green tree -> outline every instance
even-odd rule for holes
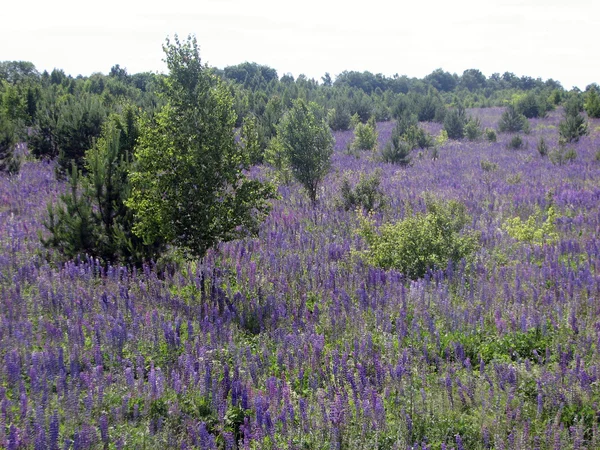
[[[453,139],[462,139],[464,136],[464,129],[466,124],[468,120],[465,109],[461,105],[459,107],[450,111],[445,115],[444,124],[444,130],[448,133],[448,138]]]
[[[411,162],[411,156],[412,149],[411,145],[404,139],[404,135],[400,134],[398,124],[393,131],[390,141],[386,144],[381,153],[381,157],[384,162],[395,164],[402,166],[408,166]]]
[[[130,174],[132,192],[127,204],[135,213],[136,222],[133,232],[147,241],[159,240],[175,245],[189,255],[202,258],[208,249],[220,241],[229,241],[257,231],[258,225],[270,209],[268,200],[275,197],[274,186],[247,178],[244,173],[251,163],[242,146],[236,144],[234,133],[235,115],[231,95],[225,84],[202,65],[196,39],[191,36],[181,43],[176,35],[172,43],[168,38],[164,47],[169,74],[164,80],[161,93],[167,104],[155,116],[141,121],[140,134],[135,151],[136,165]]]
[[[583,115],[579,113],[574,114],[565,114],[564,118],[559,123],[559,143],[563,145],[569,143],[578,142],[580,138],[588,134],[589,134],[588,124]]]
[[[507,132],[511,133],[518,132],[523,132],[527,133],[530,129],[528,120],[524,115],[519,113],[519,112],[515,106],[510,103],[502,114],[500,120],[498,124],[498,130],[501,132]]]
[[[528,92],[526,95],[519,99],[517,106],[518,111],[527,118],[536,118],[540,117],[542,118],[546,116],[548,108],[544,98],[535,94],[534,92]]]
[[[0,172],[17,173],[20,168],[20,160],[15,153],[17,140],[14,124],[9,120],[5,118],[0,110]]]
[[[592,87],[587,94],[585,99],[584,108],[589,117],[594,118],[600,118],[600,96],[596,90],[596,89]]]
[[[318,185],[328,172],[330,168],[334,141],[331,131],[323,119],[319,119],[318,105],[312,102],[308,104],[301,99],[297,99],[293,103],[292,107],[283,118],[278,128],[278,138],[283,148],[285,156],[294,176],[306,189],[314,206],[316,202]]]
[[[58,173],[65,176],[70,169],[72,160],[77,164],[78,168],[83,168],[83,162],[85,151],[91,147],[95,139],[99,137],[102,130],[102,125],[106,119],[108,112],[101,102],[100,96],[93,94],[85,94],[78,96],[63,93],[60,88],[53,86],[45,90],[41,98],[34,125],[28,141],[34,155],[41,157],[58,158]]]
[[[361,123],[357,123],[354,129],[354,139],[351,145],[352,149],[357,151],[368,150],[374,150],[377,145],[378,134],[376,127],[375,118],[372,116],[366,124]]]
[[[134,222],[133,211],[124,204],[131,190],[127,175],[132,163],[133,149],[138,133],[135,108],[127,105],[122,114],[112,114],[105,124],[101,136],[85,154],[84,163],[86,172],[84,176],[73,162],[69,180],[71,189],[60,197],[60,202],[48,206],[48,217],[44,224],[51,235],[47,240],[42,240],[45,246],[56,248],[65,258],[72,258],[80,254],[87,254],[99,258],[107,263],[118,263],[138,265],[159,255],[163,247],[159,241],[145,243],[131,232]]]

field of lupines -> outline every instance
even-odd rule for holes
[[[54,201],[65,186],[55,181],[51,164],[27,162],[18,177],[0,177],[0,447],[11,449],[150,449],[154,448],[249,449],[591,449],[600,447],[600,224],[600,121],[590,121],[590,135],[573,145],[577,158],[559,165],[538,154],[535,144],[542,135],[552,148],[557,148],[559,111],[546,118],[532,121],[524,150],[507,150],[510,135],[500,134],[497,142],[450,141],[440,148],[437,160],[427,151],[413,153],[413,166],[405,168],[378,162],[373,153],[349,154],[345,151],[353,132],[337,133],[333,168],[324,183],[316,209],[298,185],[280,186],[280,195],[258,238],[224,244],[201,262],[167,270],[149,266],[139,270],[102,266],[87,257],[58,267],[46,259],[38,238],[48,201]],[[357,233],[357,212],[344,210],[338,205],[340,183],[345,176],[355,183],[360,173],[370,174],[379,168],[388,206],[373,217],[379,223],[400,220],[411,211],[424,210],[423,193],[464,202],[473,221],[469,226],[480,234],[480,246],[472,263],[445,268],[416,281],[406,280],[401,274],[368,266],[359,256],[365,245]],[[525,243],[510,237],[503,225],[510,218],[536,216],[541,227],[550,203],[557,209],[556,238]],[[487,127],[496,127],[501,109],[471,110]],[[388,141],[394,123],[378,124],[380,147]],[[424,124],[433,135],[439,133],[440,125]]]

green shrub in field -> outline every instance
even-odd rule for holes
[[[369,247],[363,255],[368,263],[386,269],[396,269],[412,279],[421,278],[430,268],[445,268],[450,261],[456,263],[470,256],[476,248],[478,239],[475,233],[461,233],[470,219],[464,205],[456,201],[443,202],[429,198],[427,202],[427,213],[416,214],[394,224],[386,223],[377,228],[369,217],[361,217],[361,225],[358,232],[365,240]]]
[[[480,163],[481,169],[485,172],[493,172],[497,170],[498,168],[498,164],[487,160],[482,160]]]
[[[549,153],[549,158],[551,162],[555,165],[559,165],[560,166],[572,161],[573,161],[577,158],[577,154],[576,150],[572,148],[568,148],[561,144],[558,148]]]
[[[468,140],[473,141],[479,140],[483,133],[481,126],[481,122],[479,118],[475,117],[470,117],[466,123],[464,127],[464,134]]]
[[[531,243],[539,245],[546,243],[552,243],[558,241],[558,235],[555,223],[558,216],[554,206],[550,206],[547,211],[546,219],[542,222],[542,214],[539,208],[525,221],[518,217],[510,218],[504,222],[503,229],[507,231],[510,236],[518,241]]]
[[[497,135],[494,129],[490,128],[486,128],[484,132],[486,140],[487,140],[490,142],[496,142],[497,140]]]
[[[354,130],[354,140],[351,145],[353,150],[373,150],[376,148],[377,144],[378,133],[376,128],[375,120],[373,116],[366,124],[361,123],[357,123]]]
[[[511,133],[518,132],[523,132],[528,133],[530,129],[529,123],[527,119],[524,115],[520,114],[518,110],[512,104],[507,106],[506,110],[503,113],[498,124],[498,129],[500,133],[507,132]]]
[[[360,175],[359,181],[355,188],[352,188],[348,179],[344,177],[341,187],[341,197],[339,204],[347,211],[359,208],[364,211],[369,212],[381,209],[386,203],[385,195],[381,189],[381,171],[377,170],[373,175],[367,177],[363,174]]]
[[[514,135],[508,143],[507,146],[510,149],[516,150],[524,147],[524,142],[521,136],[517,134],[518,135]]]
[[[411,145],[399,137],[395,138],[393,137],[391,141],[387,143],[381,152],[381,159],[385,162],[402,166],[408,166],[411,162]]]
[[[543,157],[547,155],[549,150],[548,145],[543,137],[540,137],[538,142],[537,145],[537,150],[539,154]]]
[[[567,114],[559,124],[559,142],[562,144],[578,142],[580,138],[590,133],[589,132],[587,121],[581,114],[577,113],[578,114]]]
[[[449,138],[457,140],[463,138],[465,134],[464,128],[467,123],[468,119],[465,109],[461,105],[459,107],[450,111],[446,113],[444,121],[444,128]]]

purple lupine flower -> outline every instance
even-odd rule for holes
[[[464,450],[463,442],[461,437],[460,434],[457,434],[455,437],[456,442],[457,446],[457,450]]]
[[[99,419],[98,423],[98,427],[100,431],[101,437],[101,439],[105,446],[107,446],[109,442],[108,427],[108,419],[106,415],[107,414],[102,414]]]
[[[19,432],[18,428],[13,424],[11,424],[9,428],[9,432],[7,442],[7,450],[15,450],[19,447],[20,443]]]
[[[200,440],[200,448],[208,450],[216,450],[217,446],[215,438],[206,428],[206,423],[203,421],[198,429],[198,436]]]
[[[28,400],[26,392],[25,393],[24,388],[21,392],[20,397],[20,412],[21,420],[25,420],[25,419],[27,415],[28,407]]]

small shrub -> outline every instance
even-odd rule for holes
[[[487,160],[483,160],[479,163],[481,167],[484,172],[493,172],[497,170],[498,168],[498,164]]]
[[[407,142],[400,138],[390,140],[386,145],[381,152],[381,159],[385,162],[399,165],[404,166],[408,166],[411,162],[411,155],[410,157],[412,151],[411,147]]]
[[[339,130],[344,131],[350,129],[351,125],[351,116],[347,108],[340,104],[335,108],[331,109],[328,114],[328,123],[332,130],[337,131]]]
[[[548,146],[544,138],[540,137],[537,144],[537,150],[539,154],[543,157],[547,155],[549,150]]]
[[[400,136],[406,135],[409,131],[409,129],[418,127],[418,120],[416,115],[411,113],[409,110],[404,110],[398,118],[394,131]]]
[[[484,132],[486,140],[490,142],[496,142],[497,140],[497,135],[494,129],[490,128],[486,128]]]
[[[446,115],[444,121],[444,129],[447,133],[448,138],[457,140],[463,138],[465,130],[464,130],[467,120],[465,109],[461,107],[457,107],[459,108],[449,111]]]
[[[513,136],[507,145],[508,148],[511,149],[515,150],[522,149],[524,146],[524,142],[521,136],[517,134]]]
[[[508,105],[502,115],[498,124],[498,130],[501,132],[507,132],[511,133],[522,132],[528,133],[530,128],[529,123],[526,117],[518,112],[514,105]]]
[[[519,101],[517,107],[519,112],[527,118],[541,118],[545,117],[548,109],[547,103],[543,97],[535,95],[533,92],[529,92],[523,97]]]
[[[352,149],[361,151],[364,150],[374,150],[377,145],[378,132],[377,134],[374,118],[371,118],[368,123],[364,124],[360,123],[356,124],[354,131],[354,139],[351,146]]]
[[[354,210],[358,208],[366,212],[376,211],[384,207],[386,202],[385,195],[381,188],[381,171],[377,170],[374,174],[368,177],[361,173],[357,186],[353,190],[350,183],[345,176],[341,186],[341,198],[339,202],[340,206],[345,210]]]
[[[577,113],[578,114],[567,114],[559,124],[559,142],[563,144],[575,142],[578,142],[580,138],[588,134],[589,133],[587,121],[585,119],[581,114]]]
[[[522,174],[519,172],[518,172],[507,177],[507,181],[506,179],[507,184],[512,185],[519,184],[522,180]]]
[[[416,125],[411,125],[406,128],[407,121],[401,118],[398,121],[394,129],[390,140],[381,152],[381,159],[385,162],[406,166],[410,164],[411,160],[410,152],[419,144],[416,142],[410,142],[418,140],[417,134],[419,129]]]
[[[547,243],[555,243],[558,239],[558,235],[555,223],[558,216],[554,206],[550,206],[547,211],[546,218],[542,223],[542,215],[541,210],[537,206],[535,213],[529,216],[526,221],[522,221],[520,217],[511,218],[505,221],[502,228],[513,238],[521,242],[525,242],[540,245]]]
[[[443,202],[427,198],[427,213],[412,216],[393,224],[385,224],[377,228],[369,217],[361,217],[361,226],[358,232],[365,240],[369,247],[364,256],[368,263],[386,269],[394,268],[413,280],[423,277],[428,270],[435,268],[446,268],[450,262],[456,263],[470,256],[477,246],[477,236],[473,233],[463,233],[463,229],[470,220],[464,205],[455,201]]]
[[[475,141],[480,139],[483,133],[481,127],[481,123],[479,118],[470,117],[464,127],[464,133],[467,139],[471,141]]]
[[[434,143],[436,147],[441,147],[447,143],[448,139],[448,135],[446,131],[447,130],[442,129],[439,135],[435,137],[435,141]]]
[[[577,94],[571,94],[566,100],[563,104],[564,112],[565,116],[575,116],[579,114],[584,108],[584,103],[581,97]]]
[[[433,139],[425,130],[417,126],[411,126],[405,133],[401,135],[403,139],[407,142],[412,149],[418,148],[425,149],[431,148],[434,144]]]
[[[270,165],[275,171],[274,182],[287,185],[291,183],[293,179],[293,174],[285,153],[285,151],[280,139],[276,136],[271,138],[264,152],[264,161]]]
[[[573,161],[577,158],[577,152],[572,148],[568,148],[563,145],[562,144],[559,148],[549,153],[549,158],[551,162],[555,165],[559,165],[560,166]]]

